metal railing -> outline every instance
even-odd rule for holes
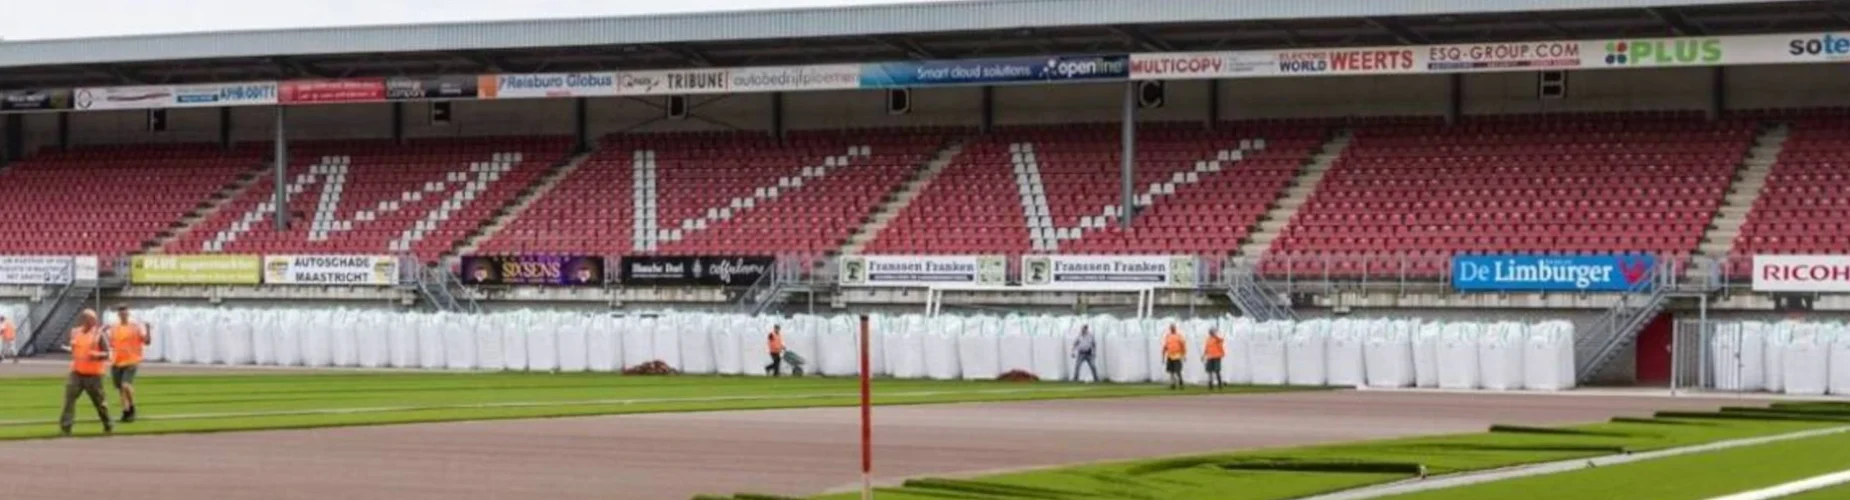
[[[1673,289],[1675,265],[1661,263],[1654,271],[1651,279],[1641,281],[1625,292],[1621,293],[1613,305],[1592,324],[1590,335],[1575,340],[1578,379],[1584,381],[1592,377],[1624,347],[1633,341],[1637,333],[1655,319],[1657,313],[1664,308],[1668,293]]]
[[[1258,280],[1254,269],[1233,263],[1222,269],[1223,281],[1227,282],[1227,296],[1243,315],[1257,321],[1296,320],[1297,316],[1288,303],[1280,304],[1281,295],[1266,284]]]

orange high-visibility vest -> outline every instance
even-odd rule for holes
[[[107,358],[99,358],[97,355],[105,352],[102,346],[103,339],[99,332],[93,328],[87,330],[81,328],[73,330],[71,341],[71,348],[72,358],[71,371],[77,374],[87,376],[100,376],[104,373]]]
[[[16,339],[16,327],[13,321],[8,319],[0,323],[0,339],[10,342]]]
[[[776,354],[784,352],[785,348],[781,333],[775,331],[769,334],[768,345],[769,353]]]
[[[1182,360],[1185,356],[1186,348],[1182,336],[1177,332],[1173,330],[1165,337],[1163,351],[1167,360]]]
[[[123,367],[137,365],[143,360],[143,352],[146,344],[144,340],[145,332],[139,324],[132,324],[118,325],[112,328],[111,343],[114,353],[114,366]]]
[[[1205,355],[1207,359],[1220,359],[1225,356],[1224,337],[1210,336],[1207,340],[1205,351]]]

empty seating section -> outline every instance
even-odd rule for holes
[[[167,248],[168,253],[222,252],[226,253],[409,254],[430,262],[465,237],[567,155],[569,138],[514,137],[510,138],[413,140],[402,145],[392,141],[347,141],[298,144],[293,149],[287,187],[288,209],[293,224],[285,231],[276,231],[270,220],[276,186],[267,176]]]
[[[220,189],[258,167],[261,161],[257,155],[228,152],[214,145],[144,145],[78,149],[64,152],[46,150],[0,172],[0,252],[15,254],[70,254],[97,255],[106,261],[134,252],[160,236]]]
[[[932,130],[867,130],[830,132],[792,132],[781,141],[758,133],[683,133],[616,136],[574,174],[483,247],[484,252],[508,252],[560,248],[604,254],[720,255],[743,254],[815,257],[838,249],[890,192],[900,186],[944,144],[946,133]]]
[[[1029,253],[1104,254],[1231,254],[1326,135],[1326,128],[1303,122],[1239,124],[1206,131],[1198,124],[1147,125],[1140,130],[1134,187],[1140,208],[1130,229],[1119,227],[1119,209],[1122,201],[1119,133],[1114,126],[1074,126],[1007,129],[974,141],[866,250],[870,253],[938,253],[1019,255]]]
[[[1734,172],[1751,144],[1755,123],[1745,120],[1710,121],[1681,114],[1605,115],[1481,117],[1450,127],[1434,122],[1404,121],[1356,127],[1354,141],[1271,249],[1264,266],[1267,273],[1327,274],[1344,277],[1442,276],[1449,268],[1446,258],[1455,254],[1523,252],[1596,254],[1652,252],[1671,259],[1690,255],[1721,204]]]
[[[1733,247],[1732,271],[1741,276],[1751,273],[1751,256],[1755,254],[1842,254],[1850,251],[1850,119],[1839,110],[1838,114],[1823,116],[1801,116],[1789,120],[1788,138]]]

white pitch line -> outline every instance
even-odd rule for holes
[[[842,398],[859,398],[859,392],[849,393],[826,393],[766,396],[762,395],[723,396],[681,398],[642,398],[593,400],[504,402],[442,405],[369,407],[248,412],[198,413],[140,418],[145,421],[191,420],[232,418],[316,415],[338,415],[456,409],[478,409],[587,406],[750,401],[767,401]],[[1061,388],[1015,389],[992,389],[972,391],[950,391],[944,390],[876,393],[876,397],[926,397],[950,395],[994,395],[1051,392],[1078,392],[1095,390],[1091,387],[1065,387]],[[38,420],[0,420],[0,426],[12,426],[57,423],[55,419]]]
[[[1775,435],[1714,442],[1705,444],[1623,455],[1609,455],[1585,459],[1575,459],[1475,472],[1469,472],[1409,480],[1309,497],[1302,500],[1360,500],[1449,488],[1460,487],[1511,479],[1551,474],[1713,451],[1850,432],[1850,425]]]
[[[1766,500],[1784,497],[1804,492],[1838,485],[1850,482],[1850,470],[1846,470],[1782,484],[1771,487],[1714,498],[1709,500]]]

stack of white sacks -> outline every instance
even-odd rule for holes
[[[1171,323],[1182,327],[1190,351],[1184,369],[1189,384],[1206,382],[1200,357],[1209,328],[1218,328],[1226,338],[1225,379],[1234,384],[1556,390],[1573,387],[1573,326],[1569,323],[1425,323],[1407,320],[1321,320],[1258,323],[1236,318],[1170,320],[1059,316],[936,316],[874,316],[870,366],[876,375],[903,378],[988,380],[1011,370],[1028,371],[1045,380],[1071,379],[1075,373],[1070,348],[1081,326],[1089,326],[1098,341],[1098,375],[1112,382],[1132,383],[1166,379],[1160,358],[1162,335]],[[781,324],[788,347],[808,359],[810,372],[841,376],[858,374],[858,319],[853,316],[772,318],[725,314],[676,313],[644,317],[527,310],[479,315],[428,314],[373,310],[232,309],[164,307],[141,312],[160,337],[148,352],[150,359],[179,363],[276,366],[609,372],[657,360],[690,374],[763,375],[766,332]]]
[[[1775,323],[1749,322],[1717,324],[1710,340],[1710,373],[1716,389],[1731,391],[1763,391],[1796,395],[1850,395],[1850,326],[1839,323],[1788,322]]]

